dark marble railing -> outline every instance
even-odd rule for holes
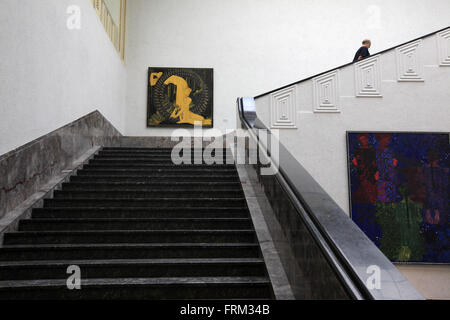
[[[86,116],[29,143],[0,157],[0,218],[15,208],[36,192],[53,177],[59,174],[93,146],[114,146],[119,144],[121,135],[103,116],[100,112],[96,111]]]
[[[297,266],[303,275],[291,274],[287,275],[293,287],[304,286],[303,290],[307,290],[309,299],[372,299],[376,300],[391,299],[424,299],[421,295],[371,241],[366,236],[284,146],[280,142],[278,154],[279,169],[276,175],[260,175],[260,181],[271,204],[275,215],[294,255]],[[252,132],[258,140],[259,129],[271,133],[258,119],[252,99],[240,99],[238,101],[238,110],[242,127]],[[380,270],[380,288],[373,288],[366,285],[373,274],[371,270],[374,266]],[[257,140],[257,148],[262,149],[270,156],[271,150],[270,143],[266,147]],[[259,172],[264,165],[259,164],[255,167]]]

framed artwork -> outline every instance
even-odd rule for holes
[[[200,123],[206,128],[213,128],[213,80],[214,74],[213,69],[175,68],[158,68],[150,67],[148,74],[148,100],[147,127],[193,127],[196,123]]]
[[[449,195],[449,171],[450,153],[448,133],[423,133],[347,132],[350,207],[352,219],[392,262],[450,263]]]

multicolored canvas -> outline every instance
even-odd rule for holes
[[[396,262],[419,262],[450,263],[449,195],[449,134],[398,133],[348,133],[349,171],[352,219],[381,250],[387,257]]]

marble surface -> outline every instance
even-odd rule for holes
[[[104,118],[100,112],[96,111],[55,131],[33,141],[0,157],[0,218],[4,217],[7,213],[13,210],[25,201],[53,178],[57,176],[64,170],[71,166],[74,161],[95,146],[118,146],[121,134]]]
[[[274,176],[260,176],[260,180],[263,184],[265,193],[268,199],[274,214],[274,219],[278,223],[273,225],[273,232],[278,234],[278,248],[283,254],[285,268],[297,298],[299,299],[318,300],[345,300],[350,298],[324,254],[301,217],[286,195],[283,189]]]
[[[97,154],[101,147],[97,146],[90,149],[78,159],[73,162],[70,166],[57,175],[51,178],[50,181],[43,186],[39,188],[39,190],[29,197],[19,205],[12,210],[6,213],[0,220],[0,246],[3,242],[3,235],[8,232],[16,231],[20,220],[31,218],[31,215],[34,208],[42,208],[45,200],[53,197],[54,191],[61,190],[62,184],[69,181],[70,177],[75,174],[76,174],[77,170],[81,169],[85,163]]]
[[[346,291],[352,294],[353,298],[383,300],[423,300],[422,296],[354,223],[284,146],[279,144],[279,173],[274,176],[261,176],[261,180],[274,210],[293,251],[297,253],[299,259],[311,264],[305,268],[305,274],[308,278],[321,283],[330,280],[322,279],[313,279],[311,272],[315,272],[320,263],[320,255],[333,265],[332,270],[346,286]],[[240,99],[237,104],[242,125],[249,130],[260,129],[267,129],[257,117],[253,106]],[[378,267],[380,271],[381,288],[369,288],[366,284],[371,276],[369,269],[374,266]],[[322,248],[318,256],[312,248],[320,244]],[[314,235],[316,244],[310,241],[307,234]],[[303,219],[297,219],[301,215]]]
[[[253,223],[258,239],[272,285],[275,296],[277,300],[295,300],[296,296],[293,291],[289,280],[282,262],[265,218],[263,214],[263,210],[267,210],[269,205],[263,191],[260,186],[259,182],[253,177],[251,177],[252,167],[248,165],[238,165],[237,168],[239,176],[241,182]]]

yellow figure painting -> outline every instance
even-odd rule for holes
[[[176,99],[175,103],[176,107],[170,117],[174,119],[179,119],[178,124],[195,124],[195,122],[202,122],[204,126],[211,125],[212,121],[190,111],[192,100],[190,97],[192,90],[189,86],[185,79],[178,76],[172,76],[164,82],[165,85],[174,84],[177,88]]]

